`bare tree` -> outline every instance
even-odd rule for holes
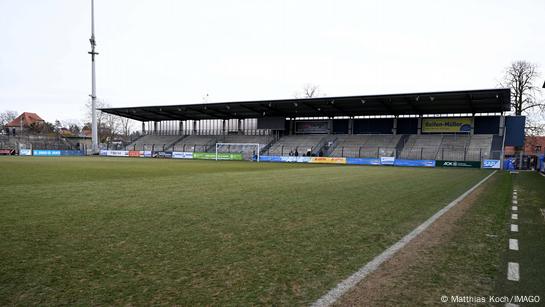
[[[96,105],[97,127],[101,127],[103,122],[105,121],[107,114],[99,110],[101,108],[106,108],[111,107],[110,105],[103,100],[98,100],[96,101]],[[92,102],[89,98],[85,106],[85,122],[92,122]]]
[[[312,98],[321,96],[325,96],[320,92],[320,89],[318,85],[312,84],[308,83],[310,84],[305,84],[302,88],[301,92],[296,92],[294,95],[295,98]]]
[[[122,134],[126,136],[130,134],[130,119],[107,113],[103,112],[97,109],[111,107],[109,104],[102,100],[96,100],[97,116],[97,125],[99,132],[99,139],[103,142],[108,140],[112,140],[118,135]],[[92,104],[90,100],[86,104],[86,113],[85,122],[90,123],[92,120]]]
[[[500,84],[502,87],[511,88],[511,103],[515,113],[515,115],[527,115],[533,110],[545,111],[545,102],[539,100],[540,87],[535,84],[540,75],[536,64],[525,61],[515,61],[505,69],[503,80]]]
[[[128,137],[130,134],[130,130],[131,126],[130,123],[130,119],[125,117],[120,117],[119,120],[121,128],[121,133],[126,137]]]
[[[17,111],[7,110],[0,113],[0,128],[3,128],[5,124],[6,124],[13,120],[17,117]]]

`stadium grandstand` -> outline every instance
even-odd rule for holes
[[[484,159],[501,159],[505,145],[518,146],[522,145],[524,118],[506,115],[510,110],[510,89],[485,89],[478,90],[379,95],[372,95],[253,101],[118,108],[103,108],[104,112],[140,121],[142,129],[141,137],[126,147],[126,150],[176,151],[189,152],[215,152],[217,143],[260,143],[260,154],[277,156],[300,155],[361,158],[394,157],[402,159],[422,159],[468,161],[480,161]],[[255,150],[255,148],[234,145],[221,147],[222,152],[241,152]]]

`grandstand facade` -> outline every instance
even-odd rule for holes
[[[101,109],[105,112],[137,120],[142,122],[142,136],[124,149],[134,150],[196,152],[214,152],[218,143],[247,143],[260,144],[260,154],[275,156],[300,155],[363,158],[391,157],[417,160],[421,159],[467,161],[481,161],[485,159],[502,159],[505,145],[522,146],[524,118],[504,115],[510,111],[510,89],[489,89],[484,90],[334,97],[214,103]],[[223,152],[242,152],[253,149],[235,145],[220,147]]]

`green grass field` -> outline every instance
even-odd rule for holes
[[[61,158],[1,157],[0,165],[3,180],[0,189],[0,304],[137,305],[161,304],[196,305],[300,305],[312,302],[487,175],[489,171],[469,169],[434,169],[201,161],[113,158]]]

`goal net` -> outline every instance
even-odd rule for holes
[[[215,152],[216,160],[222,160],[223,158],[222,154],[230,153],[231,154],[241,154],[244,160],[256,160],[258,163],[260,160],[260,144],[254,143],[216,143]]]

